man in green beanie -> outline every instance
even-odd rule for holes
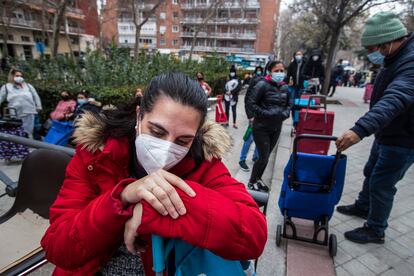
[[[366,223],[361,227],[345,233],[346,239],[359,243],[384,243],[384,234],[393,203],[397,182],[403,178],[405,173],[414,161],[414,34],[408,34],[407,30],[395,14],[388,12],[380,12],[367,20],[362,37],[362,44],[368,51],[368,59],[375,64],[381,64],[382,68],[375,81],[369,111],[356,122],[354,126],[339,137],[336,143],[338,150],[343,151],[355,144],[365,137],[375,134],[375,139],[367,162],[364,169],[365,178],[362,189],[355,203],[351,205],[337,207],[338,212],[367,219]]]

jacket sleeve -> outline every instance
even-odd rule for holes
[[[0,103],[1,105],[4,101],[8,100],[6,98],[7,95],[6,90],[6,85],[8,84],[4,84],[0,89]]]
[[[384,94],[376,104],[362,117],[357,121],[352,129],[361,139],[376,133],[386,127],[397,117],[413,106],[414,102],[414,67],[410,66],[406,66],[404,70],[396,73],[397,77],[390,83],[384,92]]]
[[[36,107],[36,109],[42,109],[42,105],[41,100],[36,90],[31,84],[27,84],[29,87],[31,94],[32,92],[34,102]]]
[[[167,216],[161,216],[144,201],[142,222],[137,231],[141,234],[156,234],[166,238],[177,238],[199,247],[205,248],[222,257],[228,259],[241,260],[254,259],[260,256],[264,248],[267,237],[267,228],[265,218],[252,198],[241,183],[231,177],[229,173],[221,161],[215,160],[212,165],[205,174],[203,183],[198,183],[186,181],[196,192],[196,197],[190,198],[177,188],[177,190],[187,209],[187,214],[175,220]]]
[[[132,210],[133,206],[124,209],[119,199],[119,195],[124,186],[134,181],[133,179],[127,179],[122,181],[113,189],[101,194],[92,184],[93,179],[89,179],[87,174],[86,167],[77,151],[67,168],[65,180],[56,200],[50,209],[50,225],[41,241],[41,244],[45,251],[47,259],[58,267],[67,270],[73,270],[82,266],[100,254],[100,252],[105,251],[114,246],[123,238],[123,228],[125,223],[132,215]]]
[[[259,81],[259,78],[256,77],[251,80],[248,88],[246,92],[245,99],[244,98],[245,104],[245,111],[248,119],[250,119],[254,118],[254,113],[250,105],[250,97],[252,96],[253,90],[253,89]]]

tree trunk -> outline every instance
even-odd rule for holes
[[[2,22],[3,26],[3,58],[5,58],[9,56],[8,47],[7,48],[8,42],[7,44],[8,38],[8,33],[9,35],[8,28],[6,25],[6,23]]]
[[[74,58],[74,54],[72,45],[71,41],[67,28],[65,27],[65,35],[68,45],[70,53],[70,56],[73,61]],[[67,25],[67,18],[65,17],[64,23],[65,21],[65,26]],[[80,45],[80,40],[79,43]]]
[[[195,31],[193,37],[190,49],[189,57],[189,61],[193,60],[192,59],[192,57],[195,46],[199,31],[197,31],[199,30]]]
[[[140,34],[142,26],[141,23],[140,25],[136,26],[135,37],[134,54],[134,59],[137,60],[138,60],[139,54],[139,44]]]
[[[329,47],[328,53],[325,70],[325,78],[322,89],[322,94],[327,96],[328,92],[331,78],[331,70],[334,57],[335,51],[338,41],[340,34],[340,29],[339,29],[332,32]]]
[[[66,9],[67,1],[63,0],[59,3],[59,6],[57,7],[54,15],[53,32],[52,41],[53,39],[52,50],[52,57],[56,57],[58,53],[59,40],[60,32],[60,27],[61,27],[64,15]]]

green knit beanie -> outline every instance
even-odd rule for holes
[[[391,12],[379,12],[373,16],[368,19],[365,24],[365,28],[362,35],[361,41],[363,47],[369,46],[378,45],[395,40],[402,37],[408,35],[407,30],[400,20],[399,20],[398,16]]]

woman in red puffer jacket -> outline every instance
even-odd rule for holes
[[[41,242],[48,260],[57,266],[53,275],[153,275],[150,235],[155,234],[168,238],[177,238],[199,247],[205,248],[226,259],[241,260],[254,259],[261,255],[267,238],[267,231],[265,218],[243,185],[231,176],[219,157],[229,150],[229,138],[221,126],[205,121],[207,110],[207,98],[198,83],[181,73],[168,73],[154,78],[143,97],[141,106],[133,105],[133,109],[121,108],[98,114],[85,113],[79,120],[74,135],[77,146],[76,153],[67,168],[65,180],[58,196],[50,210],[50,225]]]

